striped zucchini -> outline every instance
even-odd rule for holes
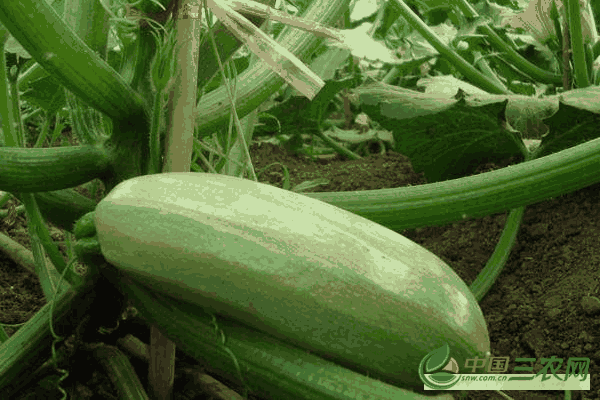
[[[486,324],[477,302],[463,281],[438,257],[401,235],[359,216],[311,198],[264,184],[229,176],[197,173],[167,173],[133,178],[118,185],[97,206],[94,218],[103,257],[123,272],[154,290],[241,322],[354,370],[402,387],[423,387],[418,375],[419,362],[426,354],[447,342],[454,356],[461,366],[466,358],[485,355],[490,347]]]

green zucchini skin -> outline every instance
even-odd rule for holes
[[[403,236],[357,215],[308,197],[268,185],[229,176],[197,173],[166,173],[133,178],[118,185],[96,207],[95,222],[102,253],[109,262],[131,277],[157,291],[239,321],[354,370],[402,387],[424,387],[418,376],[419,363],[425,355],[447,343],[459,365],[473,356],[483,357],[490,349],[489,336],[481,309],[465,283],[438,257]]]

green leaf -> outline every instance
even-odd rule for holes
[[[553,116],[546,121],[550,128],[548,135],[544,136],[536,157],[542,157],[586,142],[599,137],[598,126],[600,123],[600,115],[565,105],[561,103],[559,111]]]
[[[337,80],[330,80],[326,81],[325,85],[311,102],[308,109],[307,116],[309,120],[321,122],[325,115],[328,107],[333,98],[342,90],[346,88],[348,89],[354,87],[358,84],[360,77],[359,76]]]
[[[392,132],[395,141],[394,150],[409,157],[417,173],[424,172],[429,183],[457,178],[467,175],[483,162],[492,162],[523,154],[524,146],[519,134],[508,127],[505,121],[507,100],[489,101],[483,106],[467,104],[460,90],[458,99],[421,93],[387,85],[378,84],[366,86],[360,90],[361,107],[370,117]]]

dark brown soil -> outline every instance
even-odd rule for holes
[[[494,356],[529,357],[538,359],[533,371],[539,370],[539,358],[554,356],[565,359],[577,356],[590,358],[591,390],[575,394],[574,398],[600,399],[600,368],[600,337],[597,333],[600,321],[593,311],[581,304],[598,294],[600,255],[600,203],[599,184],[580,191],[528,207],[517,243],[504,270],[496,284],[481,304],[487,322],[492,344],[492,352]],[[277,161],[289,167],[292,185],[319,178],[329,179],[329,184],[317,187],[312,191],[345,191],[390,188],[424,183],[423,177],[413,173],[409,159],[392,151],[384,155],[372,155],[359,161],[345,161],[338,157],[313,161],[301,156],[292,155],[282,148],[271,144],[254,144],[250,148],[256,171]],[[468,285],[472,282],[493,252],[506,218],[504,213],[479,219],[463,221],[444,227],[426,227],[401,233],[433,252],[450,265]],[[0,260],[0,323],[15,324],[26,322],[45,302],[35,277],[21,270],[10,260]],[[110,399],[115,394],[104,375],[88,362],[81,362],[79,370],[73,369],[71,379],[62,386],[75,385],[80,399]],[[1,231],[28,247],[28,236],[23,219],[19,218],[13,225],[0,222]],[[518,400],[563,398],[564,392],[539,392],[515,391],[505,393]],[[258,180],[281,187],[283,179],[282,167],[274,164]],[[501,399],[499,393],[482,391],[462,394],[461,398],[478,399]],[[181,389],[187,377],[179,374],[176,387],[175,399],[193,399]],[[143,327],[130,326],[119,329],[129,329],[145,341],[148,337]],[[39,398],[52,399],[55,394],[43,391]],[[484,165],[479,170],[487,170],[496,166]]]

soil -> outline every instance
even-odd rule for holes
[[[555,356],[566,360],[570,357],[588,357],[591,361],[589,372],[592,378],[590,391],[574,392],[573,398],[600,399],[600,337],[597,333],[600,326],[598,299],[600,255],[599,227],[600,223],[600,184],[582,190],[527,207],[516,247],[512,251],[509,261],[494,287],[482,301],[481,306],[487,322],[494,356],[508,356],[511,362],[507,373],[512,373],[516,357],[535,357],[534,371],[539,371],[541,358]],[[397,153],[373,154],[360,160],[346,161],[338,156],[314,160],[290,153],[282,147],[267,143],[253,143],[251,153],[256,172],[275,162],[285,164],[289,170],[292,187],[305,181],[321,178],[329,180],[328,184],[316,187],[311,191],[343,191],[391,188],[425,183],[424,177],[413,172],[409,159]],[[467,284],[471,283],[490,257],[499,238],[506,217],[504,213],[455,223],[448,226],[423,228],[399,232],[430,250],[450,265]],[[36,278],[7,258],[0,259],[0,321],[4,324],[25,323],[45,302]],[[110,383],[99,368],[95,367],[83,353],[71,365],[71,374],[62,385],[77,399],[107,399],[116,398]],[[178,352],[178,360],[174,399],[209,398],[184,388],[192,379],[184,366],[193,361]],[[0,220],[0,231],[30,248],[24,219],[20,217],[13,221]],[[565,393],[556,391],[513,391],[505,393],[513,399],[562,399]],[[272,165],[258,179],[281,188],[284,175],[280,165]],[[132,323],[118,328],[119,337],[131,332],[147,343],[148,333],[145,327]],[[455,394],[457,399],[502,399],[497,392],[482,391]],[[60,398],[56,392],[49,389],[38,388],[33,394],[24,393],[20,398]],[[500,167],[495,165],[481,165],[479,172]],[[62,240],[61,231],[53,229],[56,240]],[[16,329],[7,328],[10,336]],[[145,382],[142,372],[140,379]]]

